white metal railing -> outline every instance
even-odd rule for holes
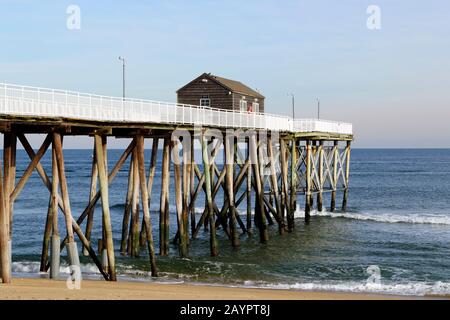
[[[352,134],[352,124],[311,119],[295,119],[285,116],[262,113],[251,113],[231,110],[219,109],[182,104],[136,99],[114,97],[61,90],[6,84],[0,83],[0,114],[23,116],[56,117],[97,121],[120,122],[158,123],[239,128],[261,129],[290,132],[321,132],[345,134]]]

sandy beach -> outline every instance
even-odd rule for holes
[[[45,279],[14,278],[12,283],[8,285],[0,285],[0,300],[127,300],[243,300],[355,300],[410,299],[415,297],[405,297],[385,295],[344,293],[334,292],[318,292],[283,290],[243,288],[235,288],[214,286],[183,284],[161,284],[137,282],[118,282],[114,283],[92,280],[83,280],[80,290],[68,290],[65,281],[53,281]]]

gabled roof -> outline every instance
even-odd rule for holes
[[[238,81],[233,80],[213,75],[209,73],[204,73],[193,81],[179,89],[177,92],[188,86],[191,83],[202,77],[206,77],[216,82],[227,89],[233,92],[251,96],[257,98],[264,99],[265,97],[258,92]]]

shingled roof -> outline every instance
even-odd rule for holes
[[[195,79],[178,90],[177,89],[177,94],[181,90],[187,87],[192,83],[200,78],[207,77],[216,82],[225,88],[232,92],[247,95],[261,99],[264,99],[265,97],[255,90],[254,90],[249,87],[238,81],[233,80],[213,75],[210,73],[205,73]]]
[[[214,79],[221,84],[229,89],[234,92],[243,94],[263,99],[266,98],[258,92],[238,81],[228,79],[210,74],[207,75]]]

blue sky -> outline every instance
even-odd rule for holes
[[[194,0],[134,1],[0,1],[0,82],[85,91],[108,95],[121,95],[121,66],[118,56],[123,55],[127,60],[127,96],[170,101],[176,101],[175,90],[204,71],[241,81],[261,91],[266,97],[266,112],[290,114],[290,99],[287,94],[293,92],[296,96],[297,116],[314,117],[316,113],[316,96],[321,98],[322,118],[353,122],[356,135],[355,147],[450,147],[450,99],[449,95],[450,73],[450,2],[441,0],[419,1],[350,0],[328,1],[223,0],[219,1]],[[67,6],[77,4],[81,10],[81,30],[66,29]],[[370,30],[366,27],[367,7],[373,4],[381,8],[381,30]]]

